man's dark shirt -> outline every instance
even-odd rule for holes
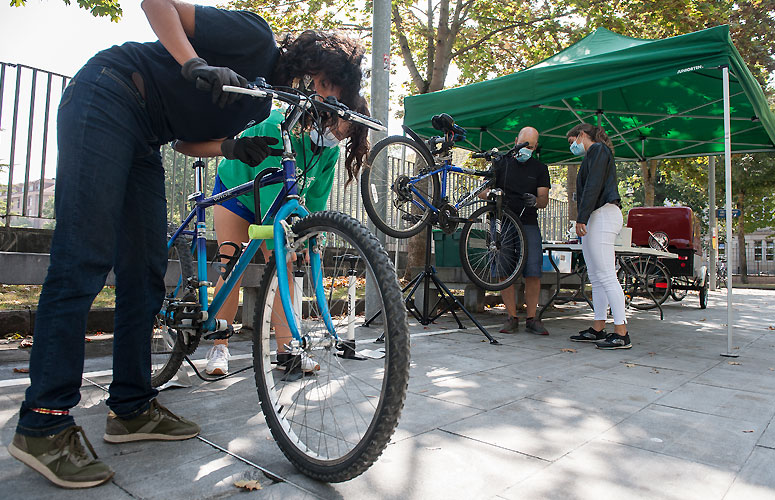
[[[504,199],[508,207],[518,215],[524,210],[520,218],[522,223],[526,225],[538,225],[537,212],[537,207],[525,207],[522,197],[522,193],[530,193],[536,195],[539,187],[551,188],[548,166],[531,156],[526,162],[520,162],[510,156],[502,158],[494,163],[495,177],[495,187],[504,189]]]

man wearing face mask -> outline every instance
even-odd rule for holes
[[[534,156],[539,137],[538,131],[532,127],[524,127],[520,131],[515,143],[529,143],[526,147],[521,148],[515,157],[509,155],[503,157],[494,164],[495,175],[494,186],[504,191],[504,201],[513,212],[519,215],[525,231],[527,256],[523,275],[525,279],[526,331],[538,335],[548,335],[549,333],[541,321],[535,318],[540,291],[540,282],[543,261],[542,238],[538,224],[537,209],[547,207],[551,185],[548,167]],[[501,329],[500,333],[510,333],[517,332],[519,328],[517,312],[515,284],[500,292],[508,313],[508,318]],[[489,191],[483,194],[485,198]]]

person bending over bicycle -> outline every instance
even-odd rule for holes
[[[200,432],[196,424],[174,415],[155,400],[158,393],[151,385],[150,334],[165,295],[164,277],[167,261],[166,204],[160,146],[176,139],[200,144],[199,150],[258,163],[271,153],[270,144],[253,138],[223,140],[270,116],[271,99],[240,99],[240,94],[222,92],[222,85],[241,85],[261,77],[273,85],[291,85],[294,79],[318,75],[323,67],[342,84],[343,99],[360,89],[361,73],[358,43],[330,46],[327,37],[312,31],[287,39],[279,49],[270,26],[257,14],[197,6],[177,0],[144,0],[141,5],[159,41],[150,43],[129,42],[97,53],[72,79],[62,95],[58,115],[57,221],[50,252],[50,264],[39,301],[30,364],[30,379],[9,453],[60,487],[89,488],[107,482],[114,474],[108,465],[97,459],[82,429],[76,425],[69,410],[79,403],[83,367],[86,320],[92,301],[103,286],[112,267],[116,277],[113,378],[109,388],[107,425],[103,439],[111,444],[149,439],[176,440],[193,438]],[[313,45],[324,58],[313,60],[307,54]]]
[[[526,244],[526,261],[523,273],[525,280],[526,331],[539,335],[549,335],[541,320],[535,319],[540,290],[540,281],[543,261],[542,236],[538,224],[537,209],[546,207],[548,203],[548,196],[551,185],[548,167],[533,156],[539,139],[539,132],[534,127],[524,127],[520,131],[514,143],[529,143],[518,151],[516,157],[509,155],[503,156],[493,164],[495,172],[494,187],[504,190],[504,198],[509,208],[517,214],[521,214],[520,219],[524,227]],[[509,317],[501,328],[500,333],[513,333],[518,331],[518,325],[515,284],[501,291],[501,295]],[[487,198],[490,190],[486,190],[479,197]]]
[[[354,179],[365,158],[368,146],[363,147],[363,142],[353,144],[361,137],[356,129],[362,128],[343,120],[321,133],[315,128],[292,137],[293,150],[297,153],[299,168],[304,172],[300,177],[300,192],[306,207],[311,213],[324,210],[333,185],[335,170],[340,154],[339,140],[350,139],[346,153],[345,164],[348,174],[348,183]],[[221,253],[234,255],[237,249],[227,243],[234,243],[238,246],[249,242],[248,227],[255,222],[254,195],[250,193],[214,207],[215,229],[219,245],[223,245]],[[252,180],[264,168],[280,167],[280,158],[272,155],[255,167],[238,160],[223,160],[219,165],[213,191],[214,195]],[[228,339],[217,339],[207,355],[206,373],[213,375],[223,375],[228,373]],[[275,109],[267,120],[243,132],[242,137],[268,137],[280,140],[280,124],[284,117],[281,111]],[[230,323],[234,320],[238,306],[240,279],[216,316]],[[312,80],[315,92],[325,97],[332,96],[342,100],[342,87],[330,84],[323,76],[314,76]],[[286,356],[284,347],[290,343],[291,335],[284,321],[274,321],[278,347],[278,360],[281,365]],[[267,213],[273,200],[281,189],[280,183],[264,187],[260,191],[260,209],[262,216]],[[347,106],[357,112],[368,115],[368,108],[364,98],[357,94],[354,104]],[[320,367],[303,352],[301,363],[302,371],[312,372]],[[266,240],[260,247],[267,263],[273,246],[272,240]],[[273,310],[282,311],[277,294]],[[225,281],[222,276],[216,284],[216,294]]]

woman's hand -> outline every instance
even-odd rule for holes
[[[586,224],[577,222],[576,225],[576,234],[581,237],[586,236],[587,232]]]

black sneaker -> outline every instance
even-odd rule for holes
[[[548,331],[545,327],[542,321],[537,319],[527,319],[525,328],[527,332],[537,335],[549,335]]]
[[[8,447],[9,454],[41,474],[56,485],[65,488],[87,488],[97,486],[106,482],[112,478],[114,473],[107,465],[98,460],[91,445],[80,427],[72,426],[55,435],[39,437],[31,437],[16,433]],[[92,456],[88,454],[81,441],[81,436]]]
[[[513,317],[509,316],[503,326],[499,331],[501,333],[514,333],[518,332],[519,328],[519,321],[517,317]]]
[[[605,330],[598,331],[591,327],[587,329],[581,331],[576,335],[569,336],[571,341],[582,342],[596,342],[604,339],[608,336]]]
[[[628,333],[623,336],[619,335],[615,333],[611,333],[602,341],[596,343],[597,348],[602,349],[628,349],[632,347],[632,345]]]

